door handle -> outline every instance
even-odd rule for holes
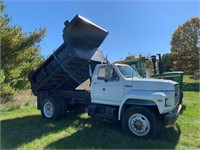
[[[99,82],[94,82],[94,84],[99,84]]]

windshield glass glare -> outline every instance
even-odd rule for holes
[[[132,68],[129,66],[125,66],[117,65],[117,67],[123,76],[123,77],[128,78],[136,78],[134,77],[139,78],[141,78],[139,74],[137,73],[139,72],[137,72]]]

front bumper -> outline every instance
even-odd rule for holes
[[[177,107],[167,114],[165,115],[164,119],[165,125],[173,125],[176,121],[180,113],[182,106],[180,103],[178,106],[177,104]]]

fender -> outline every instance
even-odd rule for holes
[[[149,91],[135,90],[129,90],[125,95],[122,102],[121,101],[118,113],[118,120],[121,120],[121,112],[124,105],[124,104],[128,104],[144,106],[157,106],[159,113],[162,113],[162,111],[165,106],[165,102],[166,94],[162,92]],[[161,100],[163,101],[160,101]]]
[[[170,103],[174,101],[173,98],[174,100],[174,92],[170,91],[163,91],[161,92],[155,92],[152,94],[154,97],[154,101],[156,104],[158,108],[160,114],[164,114],[169,112],[176,106],[172,105],[167,106],[167,103]]]

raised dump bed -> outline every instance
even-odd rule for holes
[[[73,90],[82,83],[90,77],[89,72],[89,65],[93,69],[95,65],[106,60],[101,57],[101,51],[97,50],[107,35],[108,33],[107,31],[98,26],[84,18],[78,15],[76,15],[70,22],[68,21],[65,22],[65,27],[63,30],[63,35],[64,43],[46,60],[44,62],[38,69],[33,71],[29,74],[29,78],[31,85],[32,90],[35,95],[40,91],[54,91],[58,89]]]

